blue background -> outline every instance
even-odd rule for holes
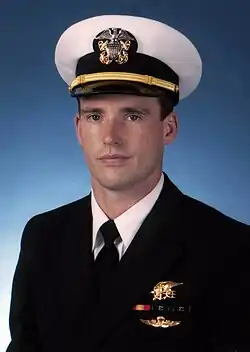
[[[57,73],[54,63],[54,48],[61,33],[72,23],[90,16],[119,13],[144,16],[163,21],[185,33],[196,45],[202,56],[204,68],[202,81],[197,91],[177,107],[180,118],[180,131],[176,142],[165,150],[164,169],[181,190],[242,222],[250,223],[250,108],[249,104],[250,60],[249,22],[250,4],[247,0],[230,1],[224,0],[196,1],[177,0],[173,1],[163,0],[127,0],[122,2],[107,0],[77,1],[55,0],[32,1],[2,0],[0,15],[0,191],[0,352],[4,352],[9,340],[8,321],[9,305],[12,277],[18,256],[21,234],[26,221],[35,214],[74,200],[83,196],[89,191],[89,175],[85,165],[82,153],[75,136],[73,118],[77,103],[69,97],[67,88]]]

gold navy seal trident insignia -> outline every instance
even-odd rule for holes
[[[171,281],[167,281],[165,282],[160,282],[156,285],[151,293],[154,295],[153,300],[163,300],[168,299],[166,298],[172,299],[176,298],[176,291],[172,290],[173,287],[179,286],[183,284],[184,283],[176,283]]]
[[[103,31],[95,37],[95,40],[98,40],[98,47],[101,53],[99,58],[102,64],[106,64],[107,65],[114,61],[119,64],[125,64],[128,60],[128,52],[131,45],[131,41],[136,40],[128,32],[122,29],[114,28],[110,28]]]
[[[184,283],[178,283],[171,281],[165,281],[163,282],[159,282],[154,288],[151,292],[153,295],[153,301],[159,300],[174,299],[176,298],[176,291],[171,288],[176,287],[181,285]],[[158,317],[147,320],[141,319],[141,320],[144,324],[149,325],[155,327],[165,328],[172,327],[179,325],[181,321],[170,320],[166,317],[160,316],[156,316]]]

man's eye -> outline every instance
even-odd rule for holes
[[[98,121],[100,119],[100,115],[96,114],[91,114],[87,116],[87,119],[90,120],[90,119],[94,121]]]
[[[139,119],[141,119],[143,118],[139,115],[134,114],[130,114],[129,116],[128,114],[128,119],[132,121],[135,121]]]

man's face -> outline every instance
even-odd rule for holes
[[[122,191],[144,182],[149,178],[160,174],[162,170],[162,162],[165,145],[171,143],[175,136],[177,131],[177,120],[176,116],[173,112],[162,121],[161,118],[161,107],[157,98],[135,96],[133,95],[107,95],[103,94],[80,100],[80,111],[75,120],[77,137],[85,155],[86,162],[91,174],[93,180],[103,187],[111,190]]]

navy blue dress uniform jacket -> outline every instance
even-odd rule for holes
[[[155,205],[141,226],[130,246],[123,256],[111,281],[107,283],[101,302],[96,304],[94,299],[95,279],[94,275],[92,247],[92,219],[90,195],[74,202],[31,218],[25,227],[22,238],[20,254],[13,281],[10,315],[11,341],[6,352],[97,352],[130,351],[134,349],[145,352],[155,350],[170,352],[190,351],[195,352],[245,352],[250,350],[250,227],[226,216],[214,209],[185,195],[165,176],[163,189]],[[177,315],[181,322],[178,326],[165,328],[157,327],[143,323],[147,314],[151,314],[151,318],[161,315],[173,319],[175,313],[158,311],[159,304],[153,312],[138,311],[133,308],[137,305],[145,305],[150,306],[154,303],[152,291],[157,283],[171,281],[183,284],[175,287],[174,307],[183,307]],[[167,300],[157,302],[166,304]]]

